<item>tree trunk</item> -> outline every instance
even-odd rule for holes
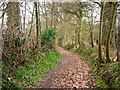
[[[46,25],[46,31],[48,28],[48,20],[47,13],[46,9],[45,0],[44,1],[44,9],[45,13]]]
[[[80,37],[81,28],[82,18],[83,14],[82,13],[82,3],[80,1],[79,6],[80,4],[79,9],[79,16],[80,16],[79,20],[79,24],[78,35],[78,40],[79,48],[81,46]]]
[[[4,26],[4,15],[5,15],[5,12],[3,11],[3,13],[2,14],[3,16],[2,16],[1,30],[0,30],[0,41],[2,41],[2,31],[3,31],[3,26]],[[0,52],[0,60],[4,59],[2,57],[4,57],[4,55],[3,52]],[[1,48],[0,49],[2,51],[1,49],[3,48],[4,49],[3,45],[4,46],[4,43],[0,43],[0,46]],[[5,5],[5,4],[3,4],[3,10]],[[3,39],[4,39],[4,38]],[[4,41],[4,40],[3,40]],[[3,51],[4,51],[4,50]]]
[[[36,32],[37,36],[36,41],[37,41],[36,45],[37,47],[36,46],[38,52],[39,46],[39,26],[38,13],[38,6],[36,1],[35,3],[36,12],[35,10],[36,18],[36,26],[37,34]]]
[[[103,62],[102,57],[102,49],[101,47],[102,43],[101,45],[102,37],[102,33],[103,21],[103,14],[104,8],[104,4],[105,3],[101,2],[101,7],[100,20],[100,24],[99,33],[98,46],[98,60],[100,64]]]
[[[52,23],[53,25],[52,21],[53,22],[54,10],[54,2],[52,2],[52,6],[51,13],[51,27],[49,28],[52,28]]]
[[[26,0],[25,3],[25,8],[24,6],[25,9],[24,18],[23,22],[24,20],[23,24],[23,28],[24,32],[26,32],[25,27],[25,22],[26,18],[25,20],[26,16]]]
[[[26,33],[27,35],[25,28],[25,26],[26,22],[25,24],[26,16],[26,0],[25,2],[25,8],[24,6],[25,10],[24,17],[23,28],[25,35],[25,41],[26,39],[25,44],[25,48],[24,46],[25,50],[25,56],[27,56],[27,42]]]
[[[103,24],[102,37],[102,45],[106,46],[106,41],[108,30],[109,30],[110,22],[112,15],[113,8],[112,7],[112,3],[108,2],[105,2],[104,11],[105,13],[103,15],[103,20],[104,24]]]
[[[39,47],[41,50],[41,40],[42,32],[41,29],[42,31],[41,27],[42,29],[41,25],[41,21],[40,8],[40,2],[38,2],[38,7],[39,19],[39,32],[40,30],[39,37]]]
[[[81,16],[79,20],[78,24],[79,22],[78,34],[78,42],[80,48],[81,45],[80,38],[81,26],[82,17]]]
[[[113,28],[115,20],[116,13],[117,7],[117,2],[115,2],[113,6],[113,11],[111,20],[110,25],[110,29],[109,29],[106,43],[106,59],[107,61],[105,62],[111,62],[110,57],[110,50],[109,52],[110,48],[110,44],[111,32]]]
[[[90,34],[91,42],[91,46],[94,47],[93,36],[93,12],[91,12],[91,18],[92,20],[90,26]]]
[[[91,46],[94,47],[93,36],[92,29],[90,32],[91,44]]]
[[[77,36],[78,38],[77,31],[77,30],[75,30],[75,46],[77,49],[78,39]]]
[[[5,12],[3,11],[2,16],[3,14],[2,18],[1,29],[0,33],[1,31],[1,35],[2,35],[2,31],[4,24],[4,20]],[[3,5],[3,9],[4,9],[5,5]]]
[[[117,60],[120,61],[120,15],[117,17],[119,18],[118,21],[119,19],[118,24],[118,28],[117,41]]]

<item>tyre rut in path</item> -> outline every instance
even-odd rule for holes
[[[61,60],[55,68],[51,70],[51,72],[47,74],[43,81],[42,81],[36,85],[36,87],[41,88],[76,88],[74,87],[79,88],[89,88],[88,81],[91,79],[88,79],[89,75],[88,74],[90,70],[89,66],[86,64],[84,62],[81,58],[81,57],[70,52],[65,50],[60,47],[56,46],[58,51],[60,52],[62,56]]]

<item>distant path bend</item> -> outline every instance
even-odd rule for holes
[[[55,66],[54,70],[53,68],[49,74],[47,74],[43,81],[42,80],[39,84],[35,85],[39,88],[89,88],[88,81],[90,80],[88,79],[89,75],[88,74],[90,70],[91,70],[87,64],[85,64],[81,57],[70,52],[65,50],[60,47],[56,46],[57,50],[61,53],[62,57],[60,62],[58,64],[56,68]]]

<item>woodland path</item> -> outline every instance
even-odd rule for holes
[[[38,85],[37,83],[36,87],[41,88],[89,88],[88,81],[91,79],[88,79],[89,75],[89,71],[92,70],[88,67],[90,66],[86,64],[85,63],[81,57],[70,52],[65,50],[60,47],[56,46],[58,51],[60,52],[62,56],[61,60],[55,68],[51,70],[51,72],[47,74],[43,81],[41,81]]]

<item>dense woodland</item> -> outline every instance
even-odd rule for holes
[[[56,50],[56,46],[62,47],[64,49],[68,51],[81,56],[85,58],[84,62],[89,63],[92,69],[92,74],[90,75],[95,75],[90,82],[91,84],[94,78],[96,81],[96,85],[90,88],[120,88],[120,77],[119,72],[120,68],[119,63],[120,65],[120,7],[118,2],[95,2],[92,0],[88,2],[56,2],[48,1],[44,0],[43,2],[8,2],[0,1],[0,14],[1,40],[0,38],[1,43],[2,53],[1,51],[2,62],[0,61],[2,68],[2,80],[1,84],[3,88],[26,88],[35,87],[35,84],[39,82],[44,79],[45,75],[50,72],[50,70],[57,66],[61,59],[62,55]]]

